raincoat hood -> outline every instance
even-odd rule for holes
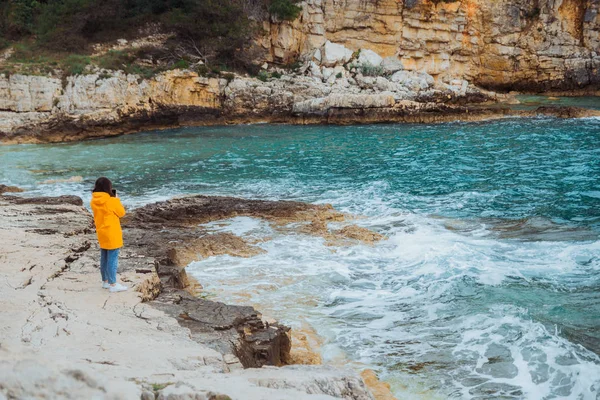
[[[108,193],[100,192],[94,192],[93,194],[92,192],[92,197],[91,204],[94,205],[101,206],[105,204],[111,197]]]

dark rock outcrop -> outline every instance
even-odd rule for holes
[[[1,184],[0,185],[0,194],[7,193],[14,193],[23,192],[24,190],[15,186],[9,186]]]
[[[4,196],[3,200],[6,200],[15,204],[34,204],[53,205],[70,204],[78,206],[83,206],[83,202],[81,198],[77,196],[71,195],[62,195],[64,196],[52,197],[28,197],[8,196]]]
[[[189,329],[193,339],[210,347],[224,354],[232,353],[237,356],[244,367],[260,367],[264,365],[273,365],[280,366],[288,363],[291,343],[288,333],[291,328],[278,324],[268,325],[261,320],[261,316],[253,307],[229,305],[192,296],[184,291],[167,287],[151,304],[175,317],[179,323]]]
[[[199,254],[206,250],[207,240],[198,240],[209,236],[198,224],[242,215],[262,218],[278,222],[309,221],[314,218],[335,219],[342,216],[327,205],[314,205],[298,202],[249,200],[226,197],[191,196],[147,205],[131,212],[123,222],[127,247],[135,250],[137,254],[154,257],[157,272],[161,282],[162,290],[151,304],[175,317],[181,325],[190,329],[193,339],[206,344],[225,354],[235,354],[244,367],[259,367],[263,365],[282,365],[289,362],[291,345],[288,327],[276,323],[270,324],[263,322],[259,313],[252,307],[229,305],[196,297],[184,290],[190,285],[185,269],[188,258],[180,256],[181,251],[190,252],[190,244],[200,244]],[[226,235],[214,235],[214,240],[225,240],[228,247],[239,246],[248,251],[241,239],[237,241]]]
[[[153,203],[137,209],[128,218],[128,226],[145,226],[149,224],[155,224],[163,226],[180,228],[237,216],[249,216],[270,219],[297,219],[302,212],[332,212],[333,208],[328,205],[314,205],[300,202],[288,201],[274,201],[239,199],[239,198],[200,195],[174,199],[168,201]]]

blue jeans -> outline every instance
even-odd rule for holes
[[[119,249],[115,249],[111,250],[101,249],[100,269],[103,281],[108,281],[110,285],[116,283],[116,276],[118,265],[118,261]]]

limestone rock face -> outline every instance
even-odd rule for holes
[[[0,137],[11,137],[27,130],[37,130],[41,133],[55,130],[58,137],[50,136],[47,141],[60,141],[71,136],[90,136],[84,132],[93,126],[99,136],[109,127],[121,124],[126,120],[136,125],[150,121],[158,116],[169,120],[173,123],[186,118],[190,113],[198,115],[218,113],[222,105],[221,100],[222,88],[227,81],[213,78],[200,77],[195,72],[175,70],[158,75],[151,79],[142,79],[135,75],[128,75],[120,71],[113,71],[110,77],[104,77],[97,74],[80,75],[67,78],[64,83],[59,79],[41,76],[17,75],[6,76],[0,74]],[[125,126],[117,129],[121,131],[129,129]]]
[[[171,105],[215,108],[219,108],[219,80],[200,77],[195,73],[177,70],[162,74],[151,80],[142,80],[134,75],[127,75],[119,71],[115,72],[113,76],[108,78],[100,78],[98,74],[82,75],[68,78],[64,93],[56,97],[59,110],[65,112],[79,112],[99,110],[112,110],[121,108],[131,111],[135,109],[150,109],[157,106],[167,106]],[[42,109],[29,110],[32,111],[47,111]]]
[[[201,77],[194,72],[174,70],[146,79],[116,71],[109,77],[93,74],[70,77],[63,82],[54,78],[15,75],[8,78],[0,78],[0,82],[11,94],[14,88],[37,87],[28,91],[29,97],[18,98],[7,94],[4,111],[0,110],[0,140],[16,142],[47,142],[68,141],[127,133],[145,129],[190,125],[268,121],[277,122],[316,122],[331,110],[347,110],[393,108],[398,101],[419,99],[423,101],[456,97],[466,98],[468,90],[481,94],[479,101],[489,98],[466,80],[454,77],[434,86],[434,78],[427,73],[403,70],[398,58],[383,59],[372,51],[364,50],[366,63],[362,64],[348,48],[327,42],[319,51],[323,65],[311,60],[295,73],[265,80],[244,76],[237,76],[232,80]],[[389,122],[389,114],[382,119]],[[453,81],[459,82],[458,86],[449,83]],[[353,121],[358,117],[350,116]]]
[[[49,77],[0,74],[0,140],[16,142],[55,142],[128,133],[140,130],[187,125],[267,121],[304,123],[322,121],[302,114],[305,109],[312,115],[325,116],[330,110],[356,110],[362,103],[367,111],[391,107],[386,101],[375,107],[383,93],[401,101],[465,103],[469,100],[483,101],[499,97],[477,88],[505,91],[572,91],[581,89],[593,93],[600,90],[600,0],[443,0],[377,0],[307,0],[300,3],[302,11],[295,21],[264,20],[263,29],[254,46],[261,50],[257,60],[269,75],[277,72],[281,79],[259,79],[238,75],[233,81],[203,77],[189,70],[168,71],[149,79],[116,71],[70,77],[63,80]],[[275,66],[300,61],[301,67],[293,74]],[[389,121],[390,114],[378,114],[365,120]],[[343,118],[358,119],[345,111]]]
[[[0,75],[0,110],[6,111],[23,112],[32,112],[36,111],[43,112],[50,112],[54,106],[53,102],[61,93],[61,80],[37,76],[11,75],[9,78],[4,75]]]
[[[59,371],[50,364],[44,364],[39,360],[29,359],[13,363],[0,360],[0,398],[5,399],[3,392],[7,393],[8,398],[55,398],[60,397],[64,399],[101,398],[139,398],[139,391],[133,383],[117,382],[110,382],[103,376],[99,376],[93,371],[79,369],[67,369]]]
[[[426,73],[419,73],[412,71],[398,71],[391,76],[390,81],[400,83],[409,88],[416,91],[421,90],[425,90],[429,88],[435,82],[432,76]]]
[[[372,51],[383,57],[399,57],[404,69],[425,72],[437,78],[459,78],[494,89],[565,90],[600,84],[600,0],[540,0],[535,2],[524,0],[476,0],[454,1],[408,0],[403,1],[385,0],[374,2],[358,0],[310,0],[302,3],[303,11],[298,19],[291,24],[286,22],[290,29],[285,35],[289,40],[274,41],[272,53],[285,54],[285,59],[304,58],[327,42],[342,45],[351,50]],[[269,31],[277,31],[277,23],[270,23]],[[278,61],[279,57],[271,57],[271,61]]]

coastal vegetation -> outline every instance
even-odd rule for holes
[[[301,9],[291,0],[102,0],[8,0],[0,4],[0,51],[12,47],[12,52],[6,58],[4,69],[8,72],[23,72],[31,74],[48,74],[60,69],[67,74],[82,74],[90,64],[104,69],[120,69],[146,76],[171,68],[187,68],[191,65],[207,64],[217,66],[221,69],[252,69],[252,46],[251,39],[261,28],[261,22],[267,19],[291,20],[297,17]],[[155,34],[167,35],[169,39],[157,46],[147,46],[134,51],[115,51],[99,56],[96,47],[98,43],[109,43],[121,39],[131,40]]]

